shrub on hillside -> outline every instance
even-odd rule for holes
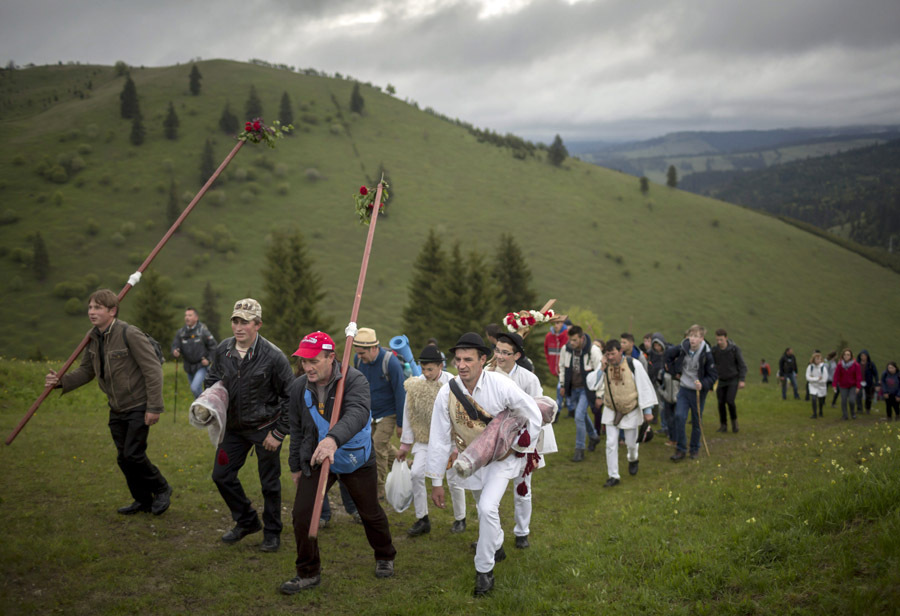
[[[73,315],[77,315],[81,314],[86,311],[84,305],[82,301],[75,297],[71,297],[64,305],[64,310],[66,314]]]
[[[125,236],[118,232],[117,232],[110,235],[110,240],[114,245],[121,246],[125,244],[126,240]]]
[[[285,178],[288,172],[288,167],[283,163],[278,163],[274,168],[274,176],[281,178]]]
[[[301,117],[301,122],[311,125],[316,125],[320,122],[317,116],[310,114],[303,114]]]
[[[142,252],[136,251],[130,252],[127,258],[129,263],[133,265],[140,265],[143,261],[145,256]]]
[[[128,236],[134,233],[136,229],[136,225],[132,222],[129,221],[122,223],[120,227],[120,231],[123,235]]]
[[[283,196],[289,194],[290,186],[288,182],[283,182],[278,184],[276,190],[278,194]]]
[[[61,184],[68,181],[68,175],[64,167],[60,165],[55,165],[48,171],[49,178],[52,182]]]
[[[96,236],[99,232],[100,227],[98,223],[94,219],[88,218],[86,227],[85,231],[88,236]]]
[[[333,123],[329,129],[332,134],[339,136],[343,134],[345,128],[341,124],[337,123]]]
[[[266,169],[271,171],[275,168],[275,164],[273,160],[263,155],[259,155],[254,159],[253,164],[258,167]]]
[[[225,202],[226,198],[226,194],[224,190],[215,190],[208,193],[207,197],[212,205],[217,207],[221,207]]]
[[[54,296],[62,299],[71,298],[83,298],[87,296],[87,285],[81,281],[66,281],[58,283],[54,286],[53,293]]]
[[[95,274],[91,273],[83,277],[84,283],[89,290],[98,288],[100,281],[99,277]]]
[[[305,177],[308,181],[315,182],[323,179],[322,174],[315,168],[307,168],[304,172]]]
[[[19,220],[19,216],[14,210],[10,209],[5,209],[0,216],[0,225],[7,225],[15,223]]]
[[[24,286],[23,279],[19,276],[13,276],[10,280],[7,286],[8,290],[14,292],[20,291]]]
[[[219,252],[234,252],[237,248],[237,241],[233,236],[227,227],[223,223],[212,227],[212,233],[214,240],[214,248]]]
[[[232,176],[236,181],[243,182],[247,180],[248,173],[246,169],[242,168],[236,168]]]
[[[21,154],[17,154],[17,155],[13,157],[12,161],[11,161],[13,165],[17,166],[21,166],[25,164],[25,159],[23,155]]]
[[[83,155],[87,155],[92,154],[93,150],[92,145],[87,143],[83,143],[78,145],[77,150],[79,154]]]
[[[32,259],[32,253],[26,249],[21,247],[13,248],[10,253],[10,257],[13,262],[20,265],[26,265],[30,263]]]
[[[58,207],[62,205],[64,198],[62,191],[56,191],[53,195],[52,200],[54,205]]]
[[[240,193],[240,198],[242,202],[247,204],[252,203],[255,199],[254,193],[248,190],[246,190]]]

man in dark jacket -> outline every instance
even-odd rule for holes
[[[293,509],[293,524],[297,547],[296,576],[282,584],[280,589],[283,594],[292,594],[318,586],[321,581],[318,541],[308,536],[323,461],[328,459],[331,463],[325,492],[339,477],[356,505],[376,560],[375,575],[380,578],[392,577],[395,553],[387,517],[377,499],[377,471],[372,442],[369,386],[364,376],[352,366],[346,366],[346,375],[341,373],[342,365],[336,361],[333,339],[325,332],[314,332],[304,337],[294,355],[300,358],[303,374],[291,385],[289,410],[291,434],[289,463],[293,480],[297,488]],[[343,397],[338,421],[331,427],[337,385],[341,378],[345,378]]]
[[[287,413],[288,391],[294,376],[287,358],[277,347],[258,334],[261,324],[261,307],[255,299],[245,298],[235,304],[231,318],[233,337],[225,340],[218,345],[213,363],[205,382],[207,388],[221,381],[229,395],[225,434],[217,452],[212,476],[237,525],[221,537],[224,543],[236,543],[247,535],[264,529],[264,539],[260,546],[263,552],[275,552],[279,549],[282,526],[281,515],[280,451],[282,442],[289,431]],[[255,446],[258,463],[258,470],[264,502],[263,525],[237,477],[249,452]]]
[[[679,382],[680,388],[677,395],[675,413],[676,452],[670,459],[676,463],[685,458],[687,450],[686,441],[686,424],[688,411],[691,415],[692,429],[690,443],[690,458],[698,458],[702,429],[701,422],[706,397],[718,378],[713,357],[704,338],[706,331],[704,327],[694,324],[688,331],[688,337],[678,346],[670,364],[667,360],[667,369]]]
[[[721,328],[716,331],[716,345],[712,349],[712,353],[719,379],[717,389],[718,408],[720,419],[720,427],[717,432],[727,432],[727,417],[730,413],[733,432],[738,432],[738,427],[735,401],[738,390],[745,387],[747,368],[740,349],[734,342],[728,339],[726,330]]]
[[[118,509],[118,513],[128,516],[147,511],[159,516],[169,508],[172,489],[158,469],[149,459],[146,452],[149,427],[157,422],[163,410],[161,365],[146,335],[136,327],[118,319],[118,297],[110,289],[100,289],[91,295],[88,302],[88,316],[93,326],[90,332],[90,339],[79,368],[60,377],[52,370],[45,376],[45,386],[60,387],[67,393],[97,378],[100,389],[107,395],[109,408],[109,428],[118,453],[117,462],[125,477],[133,499],[131,504]]]
[[[202,394],[204,381],[217,344],[214,337],[205,325],[199,321],[199,315],[194,307],[187,307],[184,316],[185,326],[178,330],[172,342],[171,350],[174,357],[183,359],[183,365],[189,381],[191,390],[195,398]]]
[[[786,394],[787,382],[790,381],[793,389],[794,399],[799,399],[796,379],[797,371],[797,362],[791,347],[788,347],[782,356],[779,360],[779,369],[778,376],[782,386],[782,398],[786,401]]]

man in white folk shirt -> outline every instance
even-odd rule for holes
[[[459,374],[439,391],[434,407],[429,440],[426,477],[439,480],[443,478],[454,442],[461,451],[482,431],[488,421],[505,409],[525,419],[532,452],[536,445],[542,422],[541,413],[534,399],[519,388],[508,377],[483,370],[491,351],[478,333],[470,332],[462,335],[451,351]],[[528,457],[511,456],[489,463],[464,480],[463,488],[481,491],[477,505],[479,520],[479,535],[474,562],[476,571],[474,597],[480,597],[488,593],[494,586],[493,570],[495,562],[504,558],[503,545],[503,532],[500,524],[499,505],[510,481],[522,476]],[[443,486],[432,486],[432,500],[438,508],[445,508]],[[466,406],[474,407],[467,411]]]
[[[517,364],[520,357],[524,355],[524,343],[522,337],[516,333],[503,332],[498,334],[494,355],[497,361],[496,371],[506,375],[527,394],[533,398],[544,395],[539,379],[536,375]],[[514,480],[515,544],[516,548],[523,549],[530,547],[528,539],[530,532],[530,522],[532,510],[531,472],[525,477],[518,477]],[[551,422],[542,427],[536,450],[542,456],[538,468],[545,466],[544,454],[554,453],[558,450]],[[523,481],[527,485],[527,490],[524,496],[520,495],[519,486]]]
[[[406,395],[402,421],[403,425],[399,448],[396,458],[402,462],[410,451],[414,457],[411,469],[414,508],[417,520],[406,532],[411,536],[419,536],[430,532],[431,528],[428,512],[428,497],[425,485],[425,474],[431,419],[436,395],[440,388],[452,379],[454,375],[442,370],[443,357],[437,346],[428,345],[421,352],[418,359],[422,372],[421,376],[408,378],[404,383]],[[464,531],[466,511],[464,489],[458,486],[455,471],[451,469],[447,473],[454,513],[454,522],[450,532],[459,533]],[[437,480],[432,480],[433,485],[438,483]]]
[[[606,343],[602,367],[587,376],[588,387],[596,391],[598,399],[603,398],[602,424],[606,425],[606,456],[609,477],[603,487],[613,487],[620,483],[618,463],[619,430],[623,431],[626,444],[630,475],[636,475],[638,471],[638,434],[642,421],[652,421],[652,408],[658,403],[655,391],[646,371],[641,363],[623,355],[619,339],[612,339]]]

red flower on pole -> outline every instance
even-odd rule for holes
[[[368,194],[368,190],[366,186],[361,186],[359,190],[360,194],[360,195],[365,196]]]
[[[246,122],[245,125],[245,131],[249,131],[248,132],[253,130],[253,126],[251,122]]]
[[[364,185],[359,188],[358,194],[354,195],[354,199],[356,206],[356,210],[361,224],[368,225],[374,213],[375,207],[375,198],[377,195],[377,185],[371,189]],[[383,213],[388,194],[387,190],[388,186],[383,179],[378,182],[382,187],[381,201],[379,209],[379,213]]]
[[[253,130],[258,131],[261,129],[261,123],[259,120],[255,120],[253,123]]]

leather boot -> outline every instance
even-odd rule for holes
[[[726,423],[722,423],[717,431],[718,432],[727,432],[728,428]]]
[[[572,459],[573,462],[580,462],[584,460],[585,454],[584,449],[575,449],[574,455]]]
[[[475,586],[473,594],[474,597],[482,597],[494,588],[494,580],[493,571],[485,573],[476,572],[475,582]]]
[[[738,423],[736,419],[732,419],[732,432],[736,434],[739,430]]]

